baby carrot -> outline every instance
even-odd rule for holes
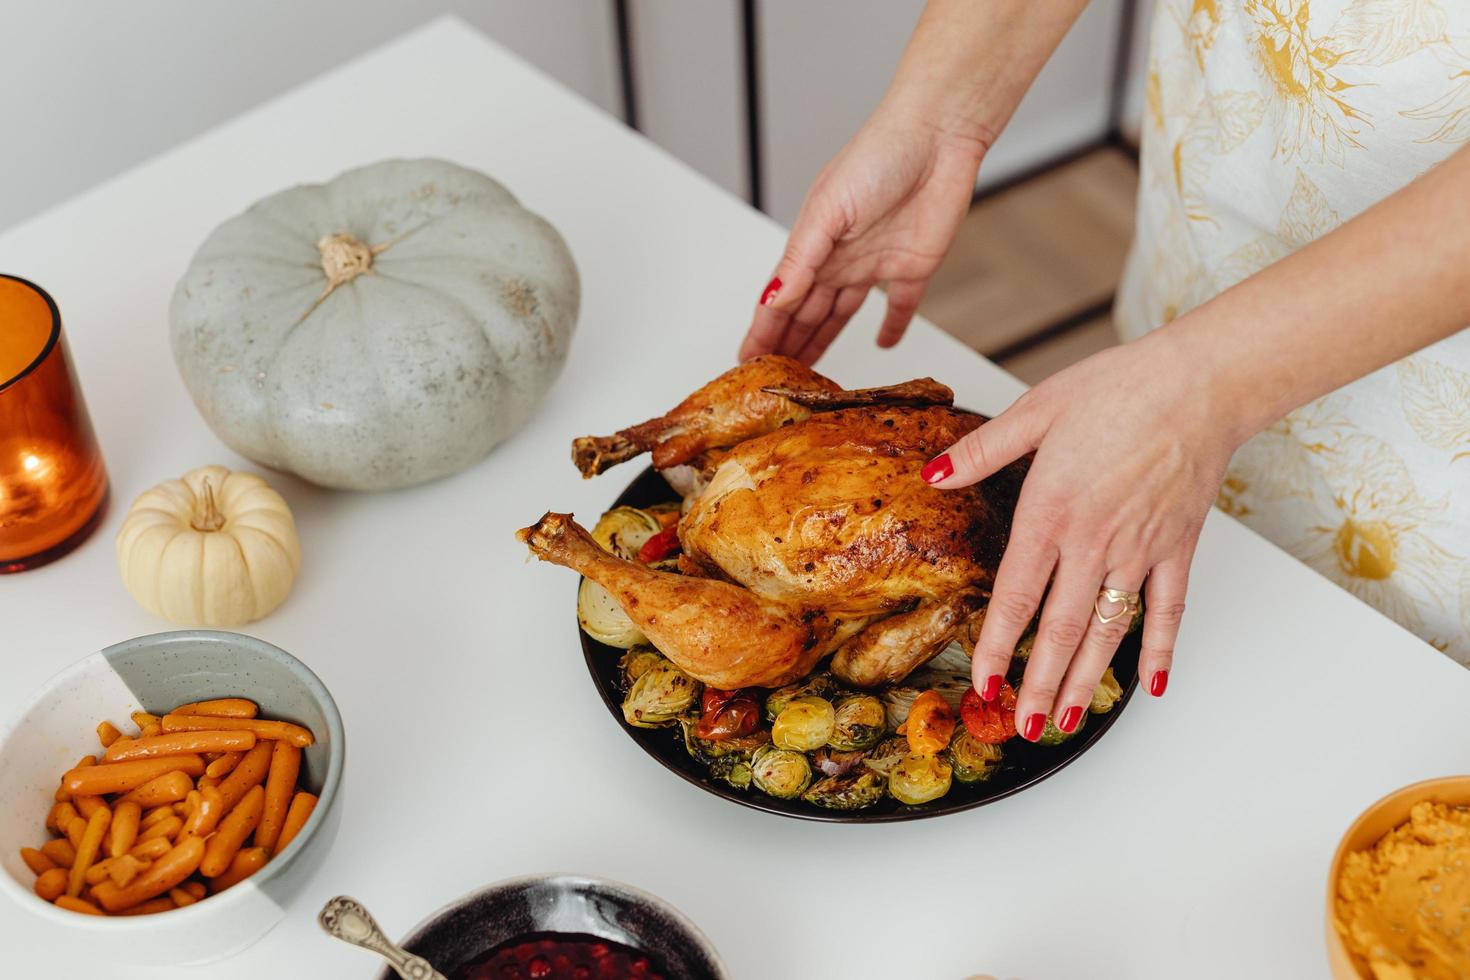
[[[279,836],[277,840],[274,853],[278,854],[286,849],[308,820],[318,800],[317,796],[309,792],[301,791],[295,794],[291,801]]]
[[[102,910],[88,901],[69,895],[64,895],[57,898],[54,903],[57,907],[80,913],[100,916],[105,914]]]
[[[148,870],[136,878],[124,889],[107,880],[94,887],[93,894],[106,912],[115,913],[163,894],[177,886],[196,870],[204,856],[205,842],[200,838],[186,837],[150,866]]]
[[[181,908],[195,903],[197,900],[193,895],[179,887],[175,887],[169,891],[168,895],[176,907]]]
[[[100,808],[108,808],[106,803],[100,796],[82,795],[73,795],[72,803],[82,818],[90,818],[93,812]]]
[[[72,821],[80,815],[70,798],[68,800],[54,805],[48,817],[46,824],[47,828],[63,835]]]
[[[257,785],[248,791],[238,805],[223,817],[215,833],[209,837],[206,852],[199,866],[200,873],[206,877],[216,877],[224,873],[246,839],[259,823],[263,808],[265,792],[263,787]]]
[[[222,698],[188,703],[174,708],[171,714],[183,714],[254,719],[258,712],[258,707],[255,702],[242,698]]]
[[[193,731],[175,733],[115,742],[104,754],[104,763],[163,756],[173,756],[216,751],[244,751],[253,747],[257,736],[251,731]]]
[[[145,861],[130,854],[126,854],[114,860],[114,864],[108,869],[107,877],[120,887],[125,887],[139,874],[145,870],[151,865],[151,861]]]
[[[160,858],[170,850],[170,841],[162,836],[135,844],[129,854],[137,859],[150,861]]]
[[[47,871],[37,877],[33,887],[37,896],[50,903],[65,893],[68,881],[68,872],[61,868],[56,868]]]
[[[63,787],[73,794],[100,795],[126,792],[169,772],[179,771],[191,776],[201,776],[204,769],[203,760],[197,755],[178,755],[109,763],[71,770],[63,778]]]
[[[167,895],[162,896],[152,899],[122,910],[119,914],[127,916],[153,914],[172,910],[176,907],[171,897]]]
[[[173,713],[162,717],[162,730],[166,733],[228,730],[253,732],[260,739],[284,740],[300,748],[312,745],[314,740],[311,732],[306,728],[286,722],[239,718],[202,716]]]
[[[231,751],[223,753],[216,759],[210,762],[206,767],[205,776],[215,779],[221,779],[228,775],[236,767],[243,757],[244,753]]]
[[[272,759],[265,786],[264,809],[252,843],[270,853],[274,847],[279,836],[290,801],[296,786],[300,768],[301,750],[287,742],[277,741],[274,745]]]
[[[69,841],[64,838],[57,838],[43,844],[40,849],[41,853],[61,868],[69,868],[75,860],[76,856],[75,850]]]
[[[182,800],[193,787],[184,772],[178,770],[165,773],[132,790],[122,797],[121,802],[134,802],[142,806],[150,806]],[[129,763],[117,763],[124,766]]]
[[[154,824],[150,827],[141,831],[138,840],[141,844],[157,838],[172,839],[183,828],[183,820],[175,815]]]
[[[65,829],[66,837],[74,849],[79,849],[84,834],[87,821],[78,815],[72,819]]]
[[[111,857],[116,858],[126,854],[135,843],[139,829],[141,809],[139,803],[124,800],[118,803],[114,810],[108,843],[108,852]]]
[[[205,838],[214,832],[223,813],[223,801],[216,787],[206,787],[200,793],[200,801],[184,825],[183,833]]]
[[[78,760],[72,770],[82,769],[95,765],[98,758],[94,755],[85,755]],[[64,784],[65,774],[63,776],[63,784],[56,790],[54,799],[58,802],[68,802],[71,798],[71,794]]]
[[[222,874],[214,878],[210,883],[210,891],[216,894],[230,887],[253,874],[267,863],[268,857],[265,849],[261,847],[251,847],[237,852],[232,860],[228,869]]]
[[[146,828],[161,820],[177,815],[176,809],[172,803],[165,803],[151,807],[143,812],[140,821],[140,828]]]
[[[105,749],[111,746],[121,736],[121,732],[109,721],[105,720],[98,724],[96,731],[101,746]]]
[[[151,713],[139,710],[131,713],[130,717],[136,726],[141,730],[150,725],[158,724],[160,720],[158,716]]]
[[[111,819],[111,812],[105,806],[94,811],[91,817],[86,820],[81,842],[76,845],[76,857],[69,871],[66,892],[68,896],[75,897],[79,896],[85,883],[85,874],[96,859]]]
[[[221,814],[229,813],[250,789],[263,781],[267,774],[273,753],[272,742],[262,741],[247,753],[235,768],[217,787],[221,800]]]
[[[47,871],[57,867],[56,863],[39,850],[23,846],[20,850],[20,856],[22,860],[33,873],[38,876]]]

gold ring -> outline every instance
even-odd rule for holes
[[[1099,623],[1105,625],[1117,620],[1126,615],[1130,617],[1137,613],[1140,606],[1140,593],[1126,590],[1104,587],[1100,590],[1094,606],[1094,611]],[[1101,604],[1104,600],[1122,605],[1119,609],[1111,615],[1105,615],[1101,608]]]

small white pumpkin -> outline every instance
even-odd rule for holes
[[[580,289],[575,264],[561,236],[546,221],[522,207],[502,185],[481,173],[440,160],[389,160],[347,172],[324,184],[295,187],[266,198],[210,233],[175,290],[170,313],[172,349],[183,379],[207,424],[230,448],[255,461],[328,487],[369,490],[398,488],[446,476],[478,461],[526,422],[565,362],[579,307]]]
[[[234,627],[260,618],[274,610],[288,595],[300,565],[300,545],[291,511],[282,497],[258,476],[216,465],[199,468],[147,490],[132,505],[117,536],[117,553],[123,581],[130,594],[148,611],[178,624]]]

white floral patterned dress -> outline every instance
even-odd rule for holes
[[[1347,220],[1457,151],[1470,135],[1470,0],[1160,0],[1152,27],[1137,229],[1114,316],[1124,337],[1134,337],[1167,322]],[[1233,459],[1218,505],[1454,658],[1470,666],[1470,330],[1465,330],[1300,409],[1247,443]]]

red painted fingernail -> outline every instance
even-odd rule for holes
[[[760,305],[764,306],[768,305],[772,302],[782,286],[782,280],[778,277],[773,277],[766,286],[761,295],[760,301]]]
[[[1155,671],[1152,677],[1149,686],[1149,693],[1155,697],[1160,697],[1164,694],[1167,687],[1169,671],[1165,669]]]
[[[983,688],[980,693],[982,701],[987,702],[992,702],[998,697],[1003,679],[1000,674],[991,674],[986,680]]]
[[[921,476],[927,483],[932,484],[943,481],[954,474],[954,468],[949,455],[945,453],[929,461],[921,471]]]
[[[1062,732],[1070,734],[1075,730],[1080,722],[1083,709],[1078,705],[1074,705],[1067,708],[1062,715],[1060,720],[1058,726]]]
[[[1033,712],[1026,719],[1022,733],[1023,738],[1031,742],[1036,742],[1044,731],[1046,716],[1039,712]]]

